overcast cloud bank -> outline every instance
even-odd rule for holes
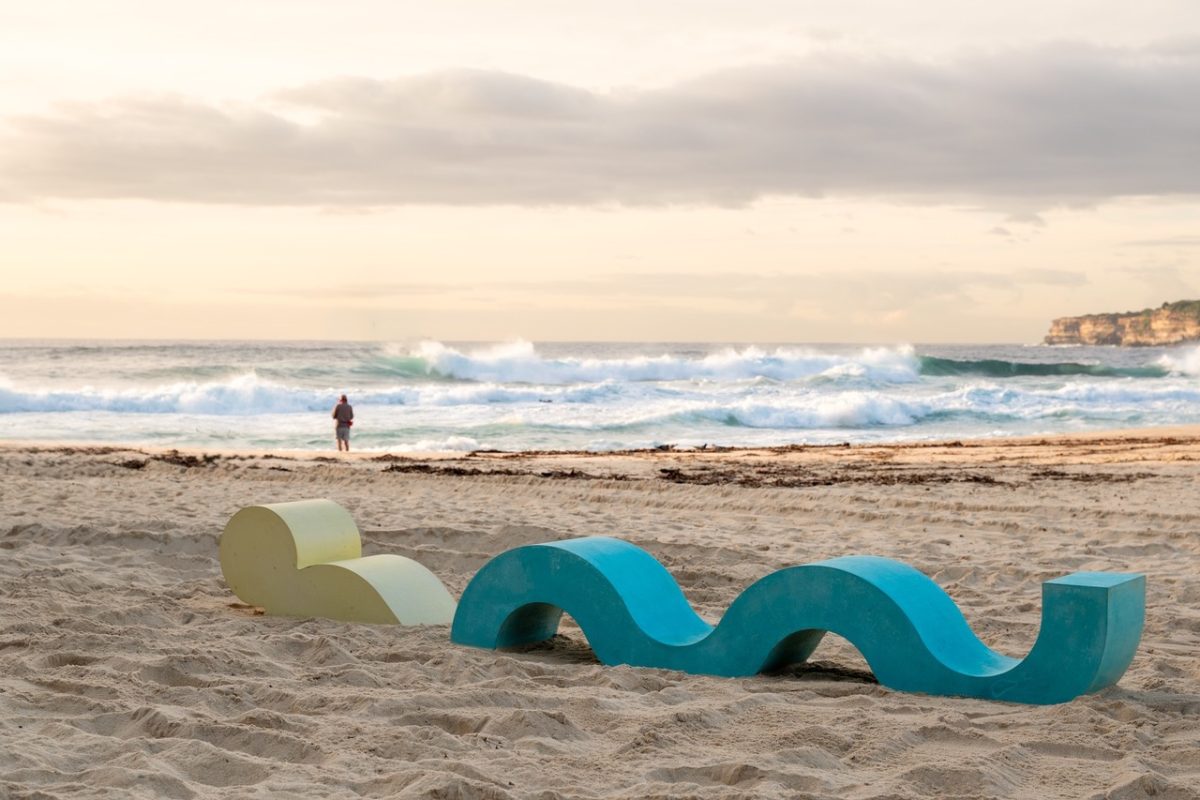
[[[1066,44],[967,56],[939,63],[826,54],[788,63],[722,71],[664,88],[596,92],[505,73],[462,70],[389,80],[342,78],[280,91],[252,107],[215,106],[179,96],[128,97],[90,105],[62,105],[51,115],[0,120],[0,201],[25,202],[49,198],[134,198],[211,203],[282,205],[510,204],[515,205],[686,204],[741,205],[767,196],[868,196],[910,201],[1021,205],[1090,204],[1122,195],[1200,195],[1200,46],[1177,43],[1132,51]]]

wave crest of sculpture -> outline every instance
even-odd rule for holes
[[[715,628],[697,615],[668,571],[646,551],[616,538],[592,537],[516,548],[494,558],[475,575],[460,600],[451,633],[453,642],[483,648],[503,648],[546,640],[555,634],[564,611],[575,618],[601,662],[725,676],[747,676],[807,660],[827,631],[848,639],[863,655],[880,683],[895,690],[1042,704],[1058,703],[1115,684],[1135,655],[1144,620],[1145,577],[1136,574],[1077,573],[1043,583],[1042,629],[1030,653],[1021,661],[993,651],[975,636],[956,604],[934,581],[908,565],[881,557],[851,556],[783,569],[760,579],[737,597]]]

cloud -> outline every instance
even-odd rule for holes
[[[1182,271],[1177,266],[1157,265],[1155,266],[1135,266],[1123,268],[1122,272],[1132,276],[1141,287],[1139,295],[1142,307],[1153,307],[1161,303],[1200,297],[1200,292],[1192,270]]]
[[[1028,225],[1037,228],[1042,228],[1046,226],[1045,220],[1038,213],[1027,211],[1010,213],[1005,220],[1012,224],[1019,224]]]
[[[1022,284],[1052,286],[1081,286],[1088,283],[1087,273],[1066,270],[1037,268],[1015,270],[1013,274],[1013,282]]]
[[[329,286],[307,287],[285,286],[266,288],[230,288],[225,291],[231,294],[260,295],[275,297],[288,297],[312,300],[369,300],[390,297],[406,297],[416,295],[440,295],[472,290],[478,287],[477,283],[468,285],[458,284],[444,284],[428,282],[387,282],[385,283],[337,283]]]
[[[561,300],[586,300],[588,305],[665,307],[710,306],[714,302],[759,308],[768,313],[782,314],[802,300],[830,310],[830,319],[840,314],[839,309],[855,307],[874,313],[918,306],[976,306],[981,291],[1016,298],[1032,287],[1079,287],[1089,282],[1085,273],[1051,269],[1019,269],[1008,271],[936,270],[894,271],[818,271],[806,273],[723,272],[698,274],[675,272],[640,272],[533,281],[488,281],[469,284],[395,282],[270,292],[303,299],[317,298],[336,302],[376,301],[380,303],[415,297],[439,297],[459,300],[484,297],[509,309],[522,302],[533,308],[545,306],[547,296]]]
[[[250,106],[220,106],[178,96],[148,96],[61,107],[42,116],[9,117],[0,123],[0,200],[25,202],[48,198],[130,198],[232,204],[349,206],[420,204],[488,205],[698,204],[735,206],[772,196],[868,196],[915,202],[961,202],[1028,211],[1058,204],[1091,204],[1122,195],[1200,195],[1200,51],[1175,45],[1133,50],[1063,44],[966,56],[940,63],[824,53],[781,64],[725,70],[662,88],[598,92],[499,72],[460,70],[389,80],[344,78],[281,90]]]
[[[1182,248],[1200,247],[1200,236],[1194,235],[1180,235],[1175,236],[1151,239],[1130,240],[1121,243],[1122,246],[1133,247],[1159,247]]]

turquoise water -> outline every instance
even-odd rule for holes
[[[538,343],[475,344],[424,342],[409,344],[306,342],[67,342],[0,341],[0,438],[74,441],[117,441],[156,445],[324,449],[332,447],[330,410],[340,392],[347,392],[356,411],[355,447],[397,451],[427,449],[614,449],[662,445],[748,445],[911,440],[1050,433],[1200,422],[1200,347],[1134,349],[1003,345],[918,346]]]

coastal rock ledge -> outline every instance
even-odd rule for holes
[[[1200,300],[1165,303],[1160,308],[1124,313],[1110,313],[1058,318],[1052,321],[1049,332],[1044,339],[1044,343],[1050,345],[1077,344],[1094,345],[1142,346],[1170,345],[1200,340]]]

